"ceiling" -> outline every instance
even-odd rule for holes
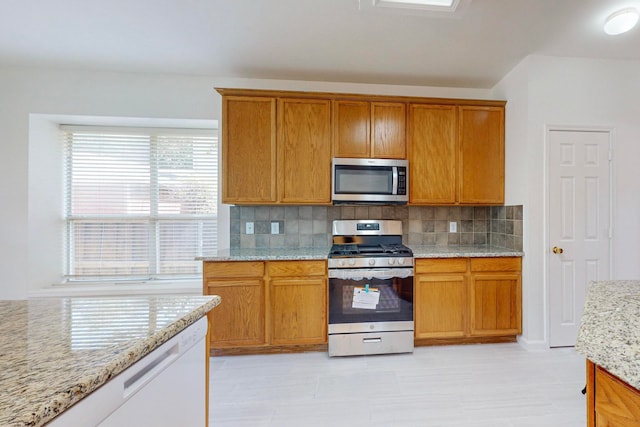
[[[607,36],[602,31],[603,19],[621,6],[640,6],[640,0],[471,0],[453,17],[421,13],[411,14],[368,6],[373,0],[3,0],[0,16],[0,65],[20,65],[99,70],[205,75],[209,76],[485,88],[490,88],[528,54],[620,59],[640,59],[640,26],[621,36]]]

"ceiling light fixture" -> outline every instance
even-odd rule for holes
[[[625,8],[611,14],[606,20],[604,27],[605,33],[609,35],[616,35],[624,33],[632,29],[638,21],[639,17],[639,13],[637,9],[633,8]]]
[[[415,5],[429,6],[442,7],[450,7],[454,4],[454,0],[384,0],[384,2],[391,3],[401,3]]]
[[[390,8],[394,8],[417,9],[446,12],[454,12],[460,3],[460,0],[373,0],[374,6]]]

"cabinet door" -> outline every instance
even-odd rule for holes
[[[223,302],[208,314],[209,320],[212,326],[210,330],[210,344],[214,348],[252,346],[265,344],[265,305],[264,262],[204,262],[203,269],[203,295],[220,295]]]
[[[416,302],[415,323],[415,338],[448,338],[465,336],[466,330],[465,326],[466,322],[465,316],[467,304],[466,298],[467,290],[466,276],[462,275],[418,275],[415,279]]]
[[[264,281],[260,278],[246,278],[242,279],[211,280],[207,281],[207,294],[219,295],[222,299],[222,303],[209,313],[212,328],[210,334],[212,348],[235,347],[261,345],[265,344],[265,306]]]
[[[467,258],[449,258],[447,259],[416,259],[415,264],[415,334],[415,338],[450,338],[466,336],[468,320]]]
[[[471,334],[480,336],[505,335],[512,335],[521,333],[521,257],[498,257],[496,258],[470,258],[471,282],[470,304],[471,320]]]
[[[504,107],[488,107],[460,106],[459,111],[460,165],[460,203],[479,204],[504,204]]]
[[[483,335],[487,336],[496,335],[513,335],[521,333],[521,273],[497,273],[472,273],[471,280],[471,299],[470,303],[471,317],[470,321],[471,335]]]
[[[327,316],[326,312],[327,288],[327,269],[325,261],[275,261],[267,263],[267,274],[270,278],[269,289],[271,302],[269,315],[271,326],[270,332],[272,345],[302,344],[323,344],[327,342]]]
[[[331,204],[331,105],[329,100],[297,99],[280,99],[278,106],[278,111],[280,128],[278,146],[278,162],[280,189],[280,202],[294,204]]]
[[[370,157],[370,103],[366,101],[358,101],[336,100],[333,105],[333,131],[334,157],[355,158],[366,158]]]
[[[595,370],[595,425],[598,427],[614,426],[625,427],[631,427],[640,425],[640,392],[611,374],[601,367],[597,366]]]
[[[271,344],[276,345],[299,344],[321,344],[326,343],[327,329],[326,306],[327,286],[325,277],[300,277],[298,278],[274,278],[270,280],[271,318]]]
[[[409,187],[411,204],[455,204],[457,200],[457,167],[456,106],[446,106],[411,104],[409,115]]]
[[[393,103],[373,102],[371,105],[371,121],[372,125],[371,138],[371,158],[406,159],[406,108],[404,103]]]
[[[227,203],[267,203],[276,201],[276,102],[273,98],[225,96],[223,100],[222,147],[223,151],[222,162],[222,202]]]

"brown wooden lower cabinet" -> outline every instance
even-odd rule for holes
[[[587,360],[587,427],[635,427],[640,426],[640,391],[631,386],[610,373],[605,369]]]
[[[264,353],[282,351],[324,350],[327,344],[327,266],[324,260],[306,261],[208,261],[204,263],[203,286],[204,293],[221,295],[223,303],[209,314],[212,327],[210,342],[212,354]],[[521,259],[517,257],[502,258],[464,258],[416,259],[414,284],[415,341],[416,345],[474,342],[496,342],[513,341],[521,331]]]
[[[271,343],[275,345],[300,344],[322,344],[327,342],[327,322],[326,307],[327,289],[326,266],[322,263],[305,264],[304,271],[294,271],[299,269],[298,261],[287,262],[267,263],[269,278],[271,309]],[[309,271],[315,267],[316,271]]]
[[[417,259],[415,265],[415,299],[414,304],[416,345],[476,342],[494,342],[513,341],[521,331],[521,257],[498,257],[496,258],[463,258]]]
[[[415,329],[415,335],[416,339],[431,338],[454,338],[467,336],[467,296],[468,292],[467,263],[467,259],[418,259],[415,263],[414,295]]]
[[[210,321],[212,326],[211,335],[211,348],[217,348],[265,345],[265,297],[264,262],[220,262],[220,263],[204,263],[204,295],[219,295],[224,303],[217,307],[209,313]]]
[[[470,258],[471,279],[470,290],[470,336],[487,336],[516,335],[521,333],[521,258]]]
[[[303,350],[327,348],[327,316],[326,312],[327,286],[327,272],[326,261],[240,261],[218,262],[204,262],[203,287],[204,293],[221,295],[223,303],[209,313],[212,328],[210,345],[212,354],[253,353],[263,353],[271,351]]]

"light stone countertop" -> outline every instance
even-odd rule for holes
[[[225,249],[219,250],[215,253],[205,256],[196,258],[205,261],[260,261],[283,260],[326,260],[329,253],[330,247],[324,248],[276,248],[254,249],[249,248],[235,249]]]
[[[486,245],[460,246],[422,246],[408,245],[414,251],[414,258],[453,258],[476,257],[520,257],[524,256],[524,252],[507,249]]]
[[[0,327],[0,426],[42,426],[203,316],[222,301],[218,296],[163,296],[143,296],[88,298],[56,298],[10,301],[0,301],[0,312],[3,318]]]
[[[203,261],[261,261],[284,260],[327,260],[330,248],[305,248],[283,249],[225,249],[209,255],[197,258]],[[413,250],[415,258],[444,258],[467,257],[520,257],[525,254],[521,251],[517,251],[484,245],[474,246],[423,246],[407,245]]]
[[[607,281],[593,282],[589,284],[580,328],[575,349],[593,362],[634,387],[640,390],[640,280],[632,281]]]

